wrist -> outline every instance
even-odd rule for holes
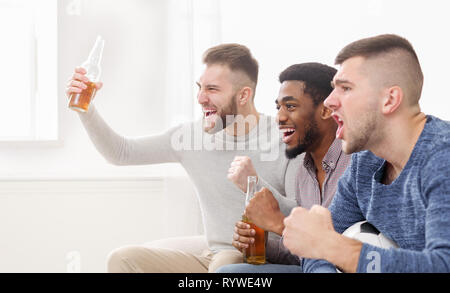
[[[270,232],[276,233],[277,235],[281,236],[285,227],[284,224],[284,216],[283,214],[279,214],[277,218],[277,220],[274,224]]]
[[[359,260],[360,253],[362,248],[362,242],[343,236],[337,232],[333,231],[329,238],[327,236],[327,246],[324,250],[324,259],[333,264],[340,269],[345,272],[356,272]]]

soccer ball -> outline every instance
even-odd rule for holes
[[[342,235],[351,238],[358,240],[364,243],[366,243],[382,248],[398,248],[398,245],[393,241],[385,236],[376,229],[373,225],[366,221],[362,221],[354,224],[344,231]]]
[[[387,249],[390,248],[398,248],[399,246],[393,241],[385,236],[376,229],[373,225],[366,221],[362,221],[354,224],[345,230],[342,235],[351,238],[361,241],[361,242],[370,244],[378,247]],[[336,268],[337,272],[341,273],[341,271]]]

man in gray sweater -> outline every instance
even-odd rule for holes
[[[236,44],[225,44],[211,48],[205,52],[203,60],[206,67],[197,84],[199,88],[197,99],[203,110],[203,119],[178,126],[156,135],[133,138],[126,138],[117,134],[107,125],[93,105],[91,105],[88,112],[78,114],[90,138],[100,153],[112,164],[123,165],[155,164],[173,162],[181,163],[195,185],[200,205],[206,236],[187,237],[161,240],[142,245],[128,246],[114,250],[108,257],[108,272],[166,272],[189,273],[214,271],[218,266],[242,261],[242,255],[231,246],[234,223],[241,218],[244,207],[244,197],[239,189],[226,179],[228,167],[236,156],[249,156],[258,170],[258,188],[267,187],[277,199],[285,198],[280,203],[280,209],[286,216],[296,204],[294,188],[295,173],[297,161],[285,159],[284,147],[274,118],[258,113],[254,104],[254,98],[258,74],[258,64],[246,47]],[[86,87],[87,79],[83,68],[77,68],[67,87],[66,94],[80,93]],[[96,86],[99,90],[103,84],[97,82]]]

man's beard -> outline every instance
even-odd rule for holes
[[[380,137],[378,123],[376,115],[370,114],[359,120],[357,126],[353,127],[354,131],[348,128],[347,133],[347,137],[353,138],[351,140],[349,139],[343,141],[342,148],[346,154],[350,154],[362,151],[370,148],[369,142],[375,140]]]
[[[299,138],[296,146],[291,149],[286,148],[285,153],[285,154],[288,159],[292,159],[303,153],[307,150],[311,148],[312,145],[316,142],[320,135],[316,121],[311,116],[309,127],[303,139]]]
[[[213,128],[207,130],[207,133],[212,134],[216,133],[222,130],[228,126],[233,123],[234,119],[230,119],[231,117],[235,117],[237,114],[237,107],[236,103],[237,95],[236,93],[231,99],[228,105],[224,106],[220,111],[220,120],[216,118],[216,122]],[[228,120],[227,118],[228,115]]]

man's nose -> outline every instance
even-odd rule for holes
[[[199,104],[206,104],[210,101],[209,100],[207,96],[204,92],[200,90],[198,93],[197,98]]]
[[[282,108],[281,106],[277,113],[276,118],[276,123],[279,124],[280,124],[284,122],[288,120],[286,119],[288,119],[286,114],[283,110],[283,106]]]
[[[335,92],[335,90],[334,89],[326,99],[325,98],[324,105],[325,107],[329,108],[334,111],[340,107],[340,102]]]

